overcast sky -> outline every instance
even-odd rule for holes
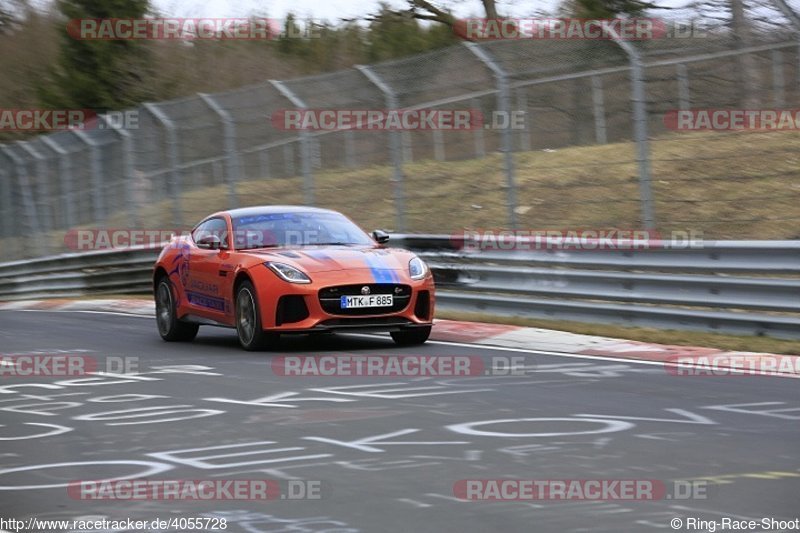
[[[301,18],[309,18],[315,20],[326,20],[334,24],[343,19],[363,19],[365,15],[378,12],[381,0],[151,0],[152,5],[165,16],[179,17],[236,18],[252,16],[261,16],[282,19],[291,11]],[[502,16],[519,17],[535,17],[547,13],[555,13],[562,0],[497,0],[498,10]],[[457,17],[483,16],[483,9],[480,0],[432,0],[435,5],[452,10]],[[659,5],[671,8],[671,10],[653,10],[650,16],[685,20],[693,17],[687,7],[697,0],[655,0]],[[773,7],[769,9],[758,9],[769,18],[783,18],[777,9]],[[394,8],[402,8],[408,5],[402,0],[382,0]],[[33,5],[41,7],[49,6],[54,0],[29,0]],[[748,4],[769,5],[773,0],[748,0]],[[796,12],[800,12],[800,0],[787,0]]]
[[[364,13],[372,13],[378,10],[379,0],[208,0],[201,2],[194,0],[152,0],[154,5],[167,14],[178,17],[241,17],[253,14],[283,19],[289,10],[302,17],[307,17],[317,20],[325,19],[336,23],[339,19],[363,17]],[[557,5],[559,0],[500,0],[498,6],[501,14],[511,16],[531,16],[539,9],[554,9]],[[457,0],[455,1],[437,1],[436,5],[449,7],[459,16],[480,16],[484,13],[480,0]],[[391,6],[402,7],[406,4],[400,0],[384,0]]]
[[[151,0],[154,6],[165,15],[176,17],[203,17],[216,18],[258,16],[282,19],[291,11],[300,17],[337,23],[342,19],[361,18],[379,9],[379,0]],[[523,17],[541,16],[542,13],[554,13],[562,0],[498,0],[498,9],[502,16]],[[457,17],[484,16],[480,0],[436,0],[435,4],[452,10]],[[687,19],[692,16],[686,8],[694,0],[655,0],[660,5],[673,8],[669,11],[659,10],[652,11],[650,16],[680,19]],[[391,6],[401,8],[407,5],[403,0],[383,0]],[[775,8],[761,11],[769,18],[781,17]],[[796,11],[800,11],[800,0],[788,0]],[[751,3],[769,4],[771,0],[751,0]]]

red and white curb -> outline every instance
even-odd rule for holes
[[[800,356],[723,350],[710,348],[659,344],[580,334],[537,328],[498,324],[445,320],[436,320],[431,338],[440,341],[559,354],[570,354],[618,360],[645,361],[670,364],[675,363],[685,364],[697,368],[727,368],[735,370],[759,365],[762,361],[764,368],[776,365],[775,372],[758,372],[767,375],[795,375],[800,377]],[[115,313],[139,316],[154,316],[155,306],[153,300],[135,299],[104,299],[82,300],[49,299],[8,302],[0,302],[0,310],[77,311]]]
[[[524,350],[534,349],[539,351],[601,357],[616,360],[630,360],[654,362],[697,369],[717,370],[764,375],[790,375],[800,377],[800,356],[738,351],[730,351],[713,348],[658,344],[606,337],[578,334],[546,329],[505,325],[444,320],[437,320],[434,329],[433,339]],[[675,370],[675,374],[681,375],[681,370]]]
[[[155,316],[155,305],[152,300],[132,299],[105,299],[83,300],[51,299],[44,300],[31,300],[7,302],[0,302],[0,310],[28,310],[51,311],[84,311],[111,312],[143,316]]]

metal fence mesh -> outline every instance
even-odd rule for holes
[[[753,35],[746,46],[721,27],[707,24],[705,37],[631,42],[636,58],[614,41],[499,41],[456,46],[413,57],[316,76],[259,84],[221,93],[140,106],[136,126],[120,131],[101,121],[96,128],[80,132],[60,132],[26,141],[0,145],[0,234],[7,257],[20,258],[65,251],[64,235],[68,230],[83,227],[185,229],[210,212],[236,206],[285,203],[310,203],[342,210],[364,226],[404,231],[445,233],[465,228],[639,228],[651,222],[660,230],[694,229],[711,238],[799,238],[800,183],[796,152],[799,132],[675,132],[664,117],[681,108],[792,109],[800,100],[800,38],[777,9],[770,23],[778,29]],[[364,110],[396,108],[480,110],[484,127],[461,131],[414,130],[293,131],[276,126],[282,111],[299,108]],[[644,116],[638,116],[632,75],[637,60],[641,68]],[[501,111],[517,113],[521,120],[511,129],[494,123]],[[652,222],[643,213],[642,183],[651,186]],[[646,125],[645,137],[636,132],[637,119]]]

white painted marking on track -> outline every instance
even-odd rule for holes
[[[624,431],[636,427],[633,423],[615,420],[606,420],[594,418],[537,417],[539,418],[525,418],[490,420],[462,423],[445,426],[448,430],[465,435],[508,438],[516,438],[559,437],[577,435],[597,434]],[[478,426],[509,424],[519,422],[586,422],[598,424],[604,427],[592,430],[531,433],[518,433],[491,431],[474,429]]]
[[[276,458],[260,458],[249,461],[230,463],[214,463],[210,461],[215,459],[233,457],[254,456],[289,451],[303,451],[306,447],[272,448],[260,448],[256,450],[198,456],[182,455],[215,450],[228,450],[259,446],[266,444],[275,444],[277,441],[257,441],[247,443],[233,444],[159,452],[146,454],[150,457],[206,470],[210,469],[233,468],[255,465],[270,464],[331,457],[331,454],[320,454],[293,456],[287,456]]]
[[[0,441],[28,440],[29,439],[40,438],[63,434],[72,431],[74,428],[53,424],[30,422],[25,422],[24,425],[37,426],[41,427],[52,428],[52,431],[36,435],[32,435],[13,437],[0,437]],[[0,427],[6,427],[6,426],[0,423]]]
[[[386,451],[373,445],[378,444],[383,446],[396,445],[465,445],[471,443],[468,441],[402,441],[388,442],[384,440],[421,431],[417,429],[408,428],[394,432],[366,437],[351,441],[344,441],[322,437],[310,436],[312,437],[302,437],[303,440],[309,440],[338,445],[351,448],[368,453],[382,453]]]
[[[432,507],[432,505],[421,502],[408,498],[398,498],[397,501],[410,504],[415,506],[416,507],[421,508],[425,508]]]
[[[136,461],[115,460],[111,461],[99,461],[67,462],[37,465],[0,469],[0,476],[11,473],[80,466],[101,465],[130,465],[147,467],[145,471],[125,476],[115,476],[105,479],[93,480],[97,482],[108,481],[118,481],[131,479],[144,478],[165,472],[174,468],[172,465],[148,461]],[[68,487],[71,482],[51,484],[12,486],[4,485],[0,485],[0,491],[46,489]]]

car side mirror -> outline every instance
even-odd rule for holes
[[[196,243],[199,248],[207,249],[216,250],[221,248],[221,240],[219,236],[213,234],[209,234],[202,237]]]
[[[391,235],[381,230],[375,230],[372,232],[372,236],[375,241],[380,244],[383,244],[389,241]]]

